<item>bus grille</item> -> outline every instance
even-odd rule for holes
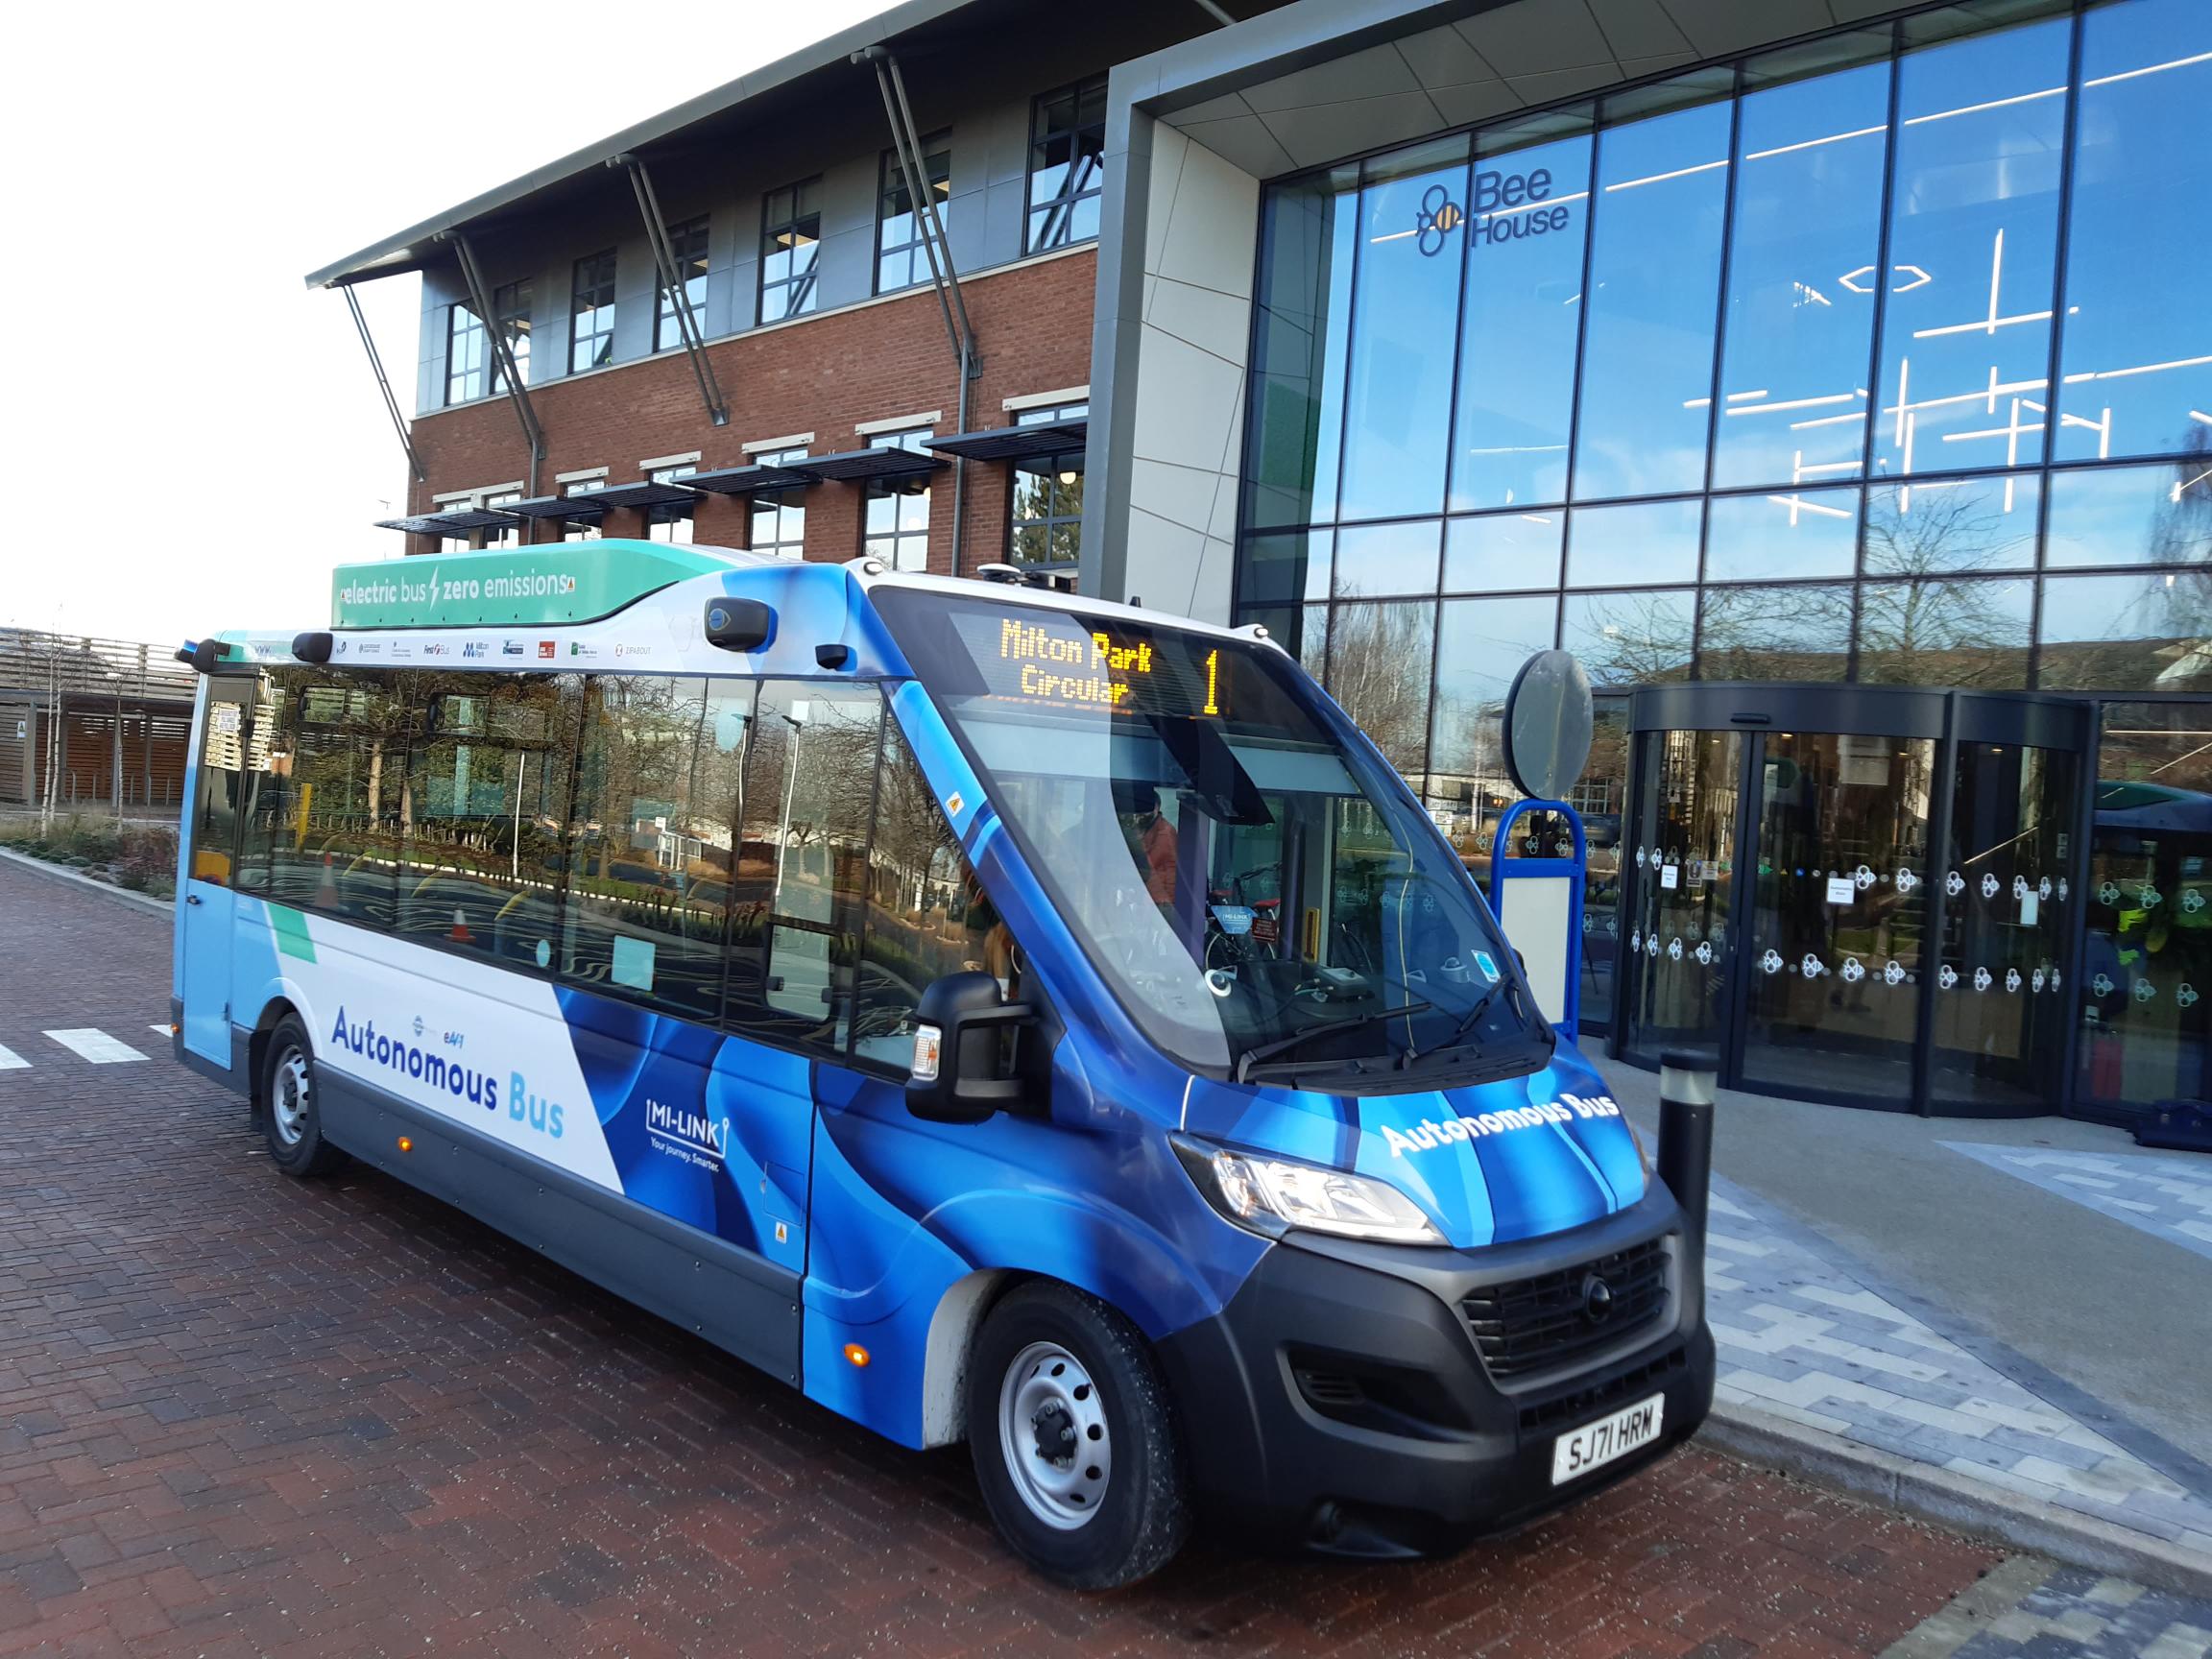
[[[1653,1238],[1564,1269],[1479,1288],[1462,1300],[1461,1310],[1485,1365],[1493,1378],[1505,1379],[1565,1366],[1658,1325],[1668,1315],[1668,1239]],[[1603,1297],[1592,1297],[1593,1280],[1603,1282]]]

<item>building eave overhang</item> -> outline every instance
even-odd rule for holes
[[[907,0],[737,79],[493,188],[306,275],[305,286],[318,289],[401,274],[436,261],[441,237],[470,227],[546,189],[595,172],[615,156],[665,141],[699,123],[726,113],[768,92],[820,73],[844,66],[851,54],[871,45],[883,44],[974,4],[975,0]]]

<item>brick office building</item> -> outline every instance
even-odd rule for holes
[[[1172,0],[1074,10],[1022,0],[917,0],[314,273],[310,284],[338,287],[415,270],[424,278],[407,517],[389,521],[415,553],[616,535],[648,536],[843,560],[868,546],[902,566],[945,571],[1010,558],[1072,576],[1080,514],[1107,78],[1112,63],[1218,26],[1216,9]],[[906,187],[908,174],[926,175],[935,226]]]

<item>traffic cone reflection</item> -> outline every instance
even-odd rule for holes
[[[453,925],[448,934],[448,941],[465,944],[472,943],[472,937],[469,928],[463,908],[457,906],[453,913]]]

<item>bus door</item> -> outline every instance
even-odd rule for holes
[[[205,681],[205,706],[190,821],[188,857],[180,913],[182,952],[183,1047],[226,1070],[231,1061],[230,1018],[234,880],[246,768],[251,746],[253,679],[209,679]]]

